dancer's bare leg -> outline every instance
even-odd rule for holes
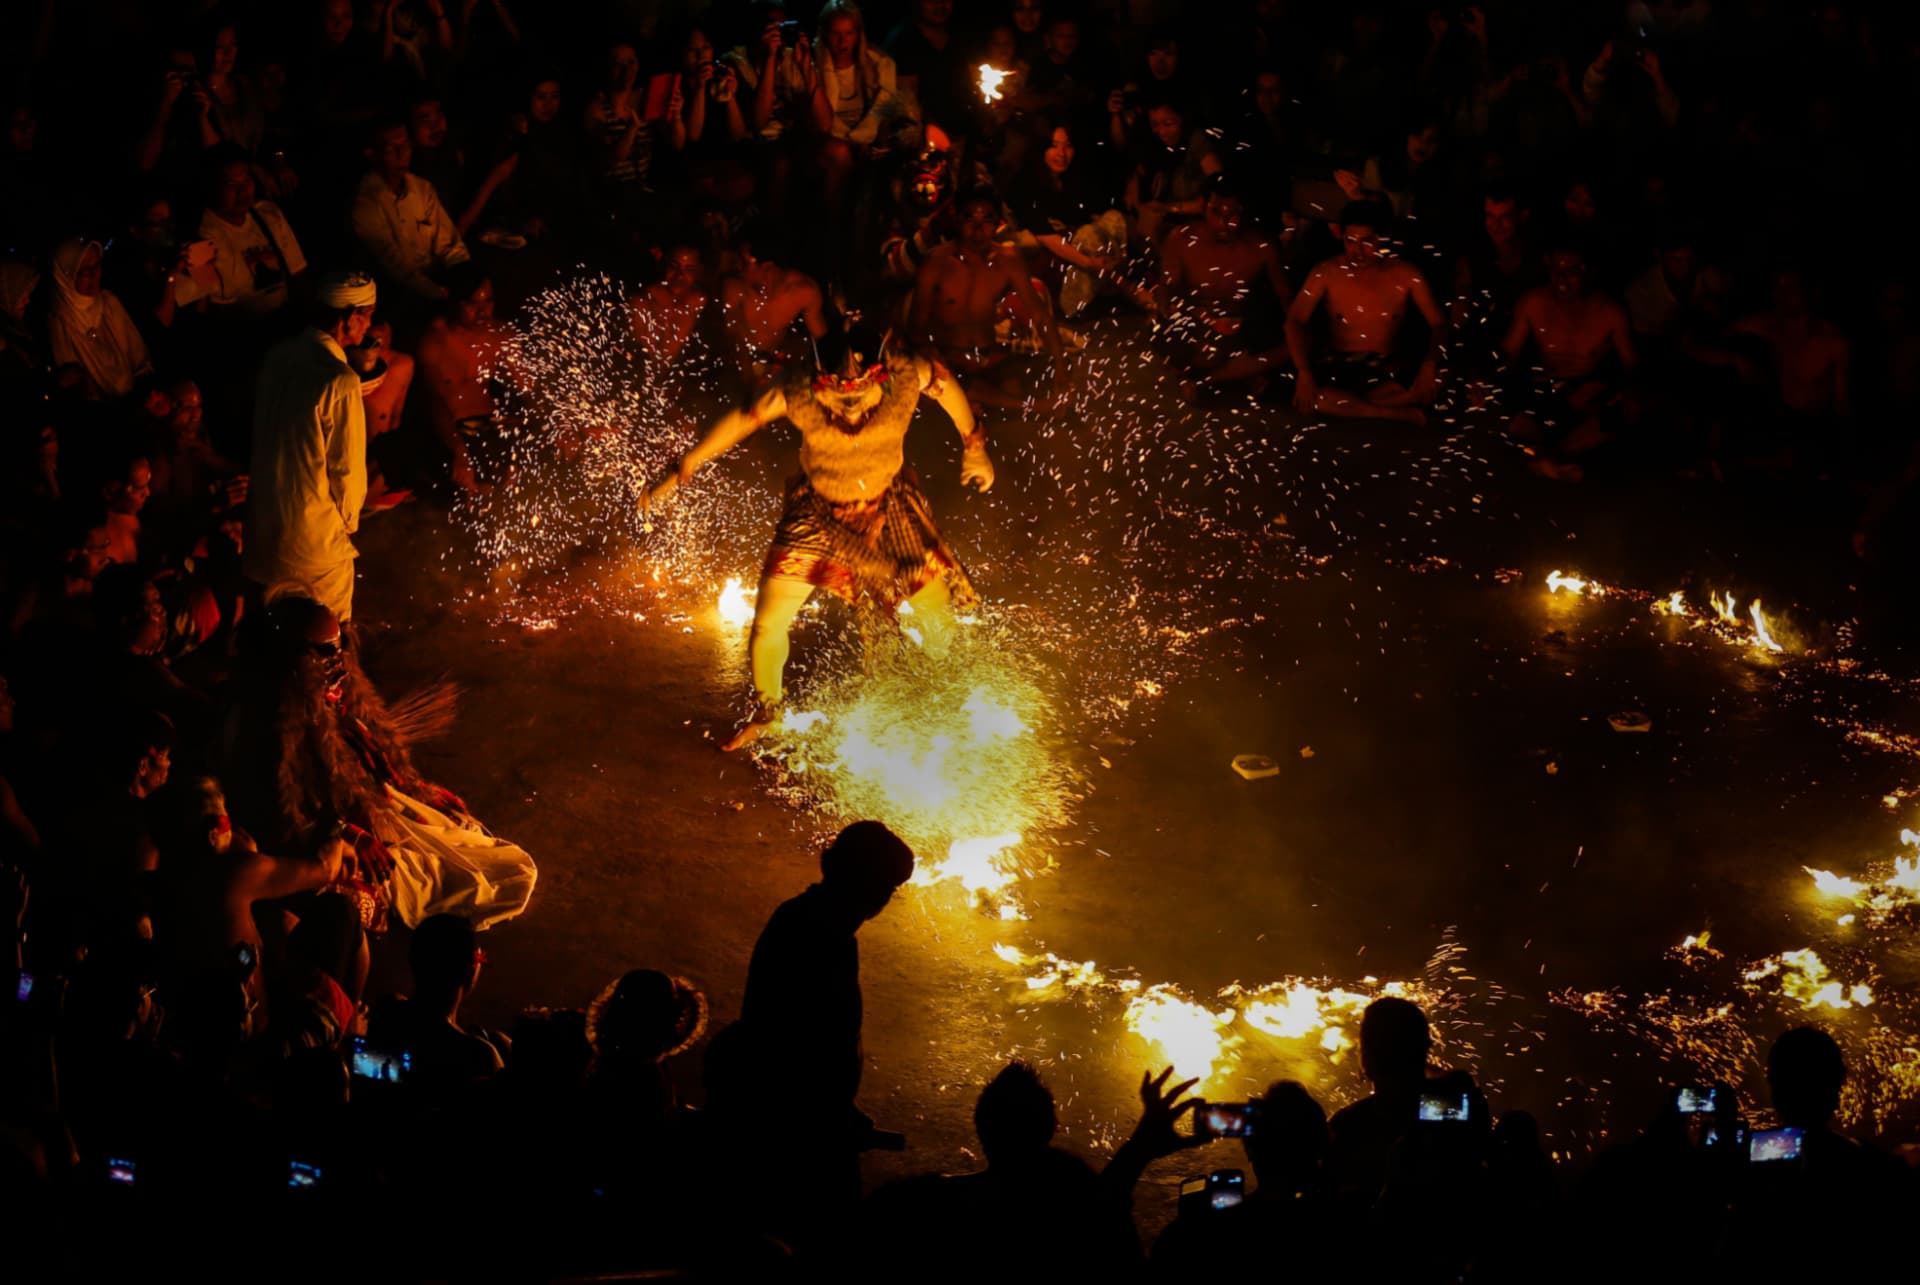
[[[952,610],[950,593],[944,577],[926,584],[907,601],[912,613],[901,622],[920,632],[922,649],[930,656],[941,657],[947,654],[956,631],[956,621]]]
[[[774,575],[763,576],[756,595],[754,618],[749,639],[751,677],[757,704],[755,715],[720,746],[728,753],[754,743],[765,730],[772,710],[778,706],[783,694],[783,675],[790,651],[790,629],[793,621],[815,589],[808,581]]]

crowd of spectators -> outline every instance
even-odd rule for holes
[[[652,1266],[749,1275],[824,1264],[868,1276],[1205,1275],[1255,1265],[1392,1280],[1778,1276],[1815,1246],[1788,1229],[1883,1220],[1911,1191],[1902,1168],[1832,1131],[1844,1065],[1819,1031],[1782,1036],[1767,1065],[1782,1135],[1750,1133],[1726,1091],[1688,1090],[1567,1190],[1524,1112],[1494,1118],[1469,1078],[1429,1068],[1426,1020],[1403,1002],[1376,1003],[1361,1031],[1372,1096],[1333,1115],[1293,1082],[1247,1106],[1246,1179],[1202,1176],[1148,1256],[1132,1224],[1134,1189],[1146,1165],[1198,1144],[1178,1119],[1209,1116],[1164,1075],[1143,1077],[1139,1128],[1100,1168],[1056,1144],[1054,1098],[1033,1067],[1007,1066],[979,1097],[980,1173],[909,1180],[860,1198],[858,1152],[907,1142],[858,1112],[860,1004],[854,934],[907,876],[913,856],[888,834],[855,826],[828,850],[820,883],[780,909],[755,951],[744,1014],[705,1044],[701,1109],[677,1102],[665,1065],[704,1037],[706,1000],[690,981],[642,968],[494,1033],[463,1022],[462,1003],[484,981],[483,914],[405,898],[384,816],[396,796],[463,816],[458,796],[420,777],[407,748],[443,715],[432,696],[386,706],[356,655],[348,536],[393,506],[489,485],[497,361],[515,306],[580,262],[633,283],[629,322],[646,363],[704,362],[744,396],[857,312],[960,378],[987,424],[1012,422],[1065,392],[1095,320],[1117,319],[1197,406],[1250,397],[1284,415],[1424,425],[1439,412],[1477,414],[1553,483],[1664,471],[1719,486],[1788,478],[1847,496],[1855,551],[1873,554],[1920,470],[1910,426],[1920,393],[1911,250],[1885,232],[1887,194],[1914,165],[1899,124],[1920,80],[1920,25],[1893,7],[1758,0],[1427,6],[1368,0],[946,0],[529,4],[522,0],[15,0],[0,7],[0,434],[0,863],[0,928],[12,930],[0,1155],[15,1238],[80,1276],[132,1271],[162,1253],[270,1263],[277,1274],[556,1275]],[[260,570],[261,488],[287,502],[271,427],[289,400],[341,429],[314,472],[339,523],[329,555],[291,593]],[[405,997],[368,994],[370,958],[387,951],[411,970]]]

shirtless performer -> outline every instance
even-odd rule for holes
[[[1437,356],[1445,331],[1444,317],[1423,275],[1409,263],[1382,253],[1376,235],[1386,221],[1385,209],[1366,203],[1350,203],[1335,230],[1341,235],[1344,253],[1313,268],[1288,311],[1284,331],[1297,376],[1294,403],[1298,410],[1341,416],[1392,419],[1421,425],[1438,389]],[[1429,329],[1428,346],[1412,382],[1404,387],[1393,379],[1389,370],[1395,343],[1410,304],[1420,312]],[[1324,300],[1329,312],[1331,349],[1316,366],[1309,349],[1306,326]]]
[[[483,372],[495,365],[510,332],[493,318],[494,295],[491,281],[478,269],[461,265],[446,274],[448,294],[446,313],[430,325],[417,346],[415,357],[429,428],[452,456],[451,478],[463,491],[474,492],[478,487],[469,445],[491,433],[496,409]]]
[[[1612,298],[1587,290],[1587,263],[1580,249],[1564,246],[1548,253],[1549,284],[1521,295],[1501,349],[1508,363],[1517,363],[1531,346],[1538,357],[1531,374],[1535,405],[1517,412],[1510,423],[1515,434],[1527,442],[1542,442],[1551,434],[1559,439],[1553,454],[1536,454],[1529,465],[1533,472],[1557,480],[1579,481],[1584,470],[1572,459],[1614,439],[1608,420],[1627,407],[1620,383],[1604,368],[1609,354],[1616,360],[1621,374],[1631,374],[1637,363],[1626,310]]]
[[[1787,411],[1796,418],[1812,422],[1850,416],[1850,347],[1843,332],[1811,311],[1805,277],[1795,268],[1783,268],[1774,273],[1771,310],[1740,319],[1731,329],[1734,334],[1760,340],[1771,358],[1776,394]]]
[[[629,302],[636,338],[649,360],[663,370],[671,368],[683,352],[705,310],[709,297],[703,286],[704,268],[699,250],[689,244],[672,245],[666,255],[662,280],[641,290]]]
[[[1046,298],[1034,285],[1021,253],[994,240],[1000,221],[1000,202],[987,190],[975,190],[962,197],[957,210],[960,220],[960,239],[937,248],[919,268],[912,293],[909,327],[915,341],[929,343],[940,361],[956,372],[973,376],[973,399],[984,405],[1023,409],[1030,403],[1020,387],[1027,363],[1010,360],[1015,354],[995,334],[1001,300],[1011,295],[1018,312],[1039,331],[1039,339],[1053,366],[1055,397],[1061,392],[1065,374],[1060,334]]]
[[[1284,310],[1290,292],[1276,242],[1245,222],[1245,200],[1235,187],[1217,178],[1210,183],[1202,221],[1175,228],[1163,247],[1164,282],[1156,302],[1158,312],[1172,312],[1176,333],[1184,332],[1182,362],[1189,372],[1180,385],[1182,396],[1191,402],[1202,387],[1213,388],[1258,377],[1287,358],[1286,337],[1269,323],[1263,328],[1256,319],[1255,294],[1262,279],[1272,292],[1271,308]]]
[[[740,270],[722,280],[719,289],[723,326],[738,372],[747,387],[756,393],[784,367],[792,366],[800,346],[788,343],[797,324],[803,328],[807,340],[817,341],[828,333],[821,289],[809,276],[756,256],[765,249],[764,236],[744,229],[734,242]]]
[[[415,358],[392,348],[392,327],[387,321],[375,320],[360,345],[347,351],[348,361],[360,379],[368,443],[369,488],[362,510],[363,516],[386,511],[412,499],[413,491],[391,487],[376,457],[375,442],[398,426],[416,370]]]
[[[886,342],[859,325],[850,332],[836,330],[821,344],[818,368],[791,367],[751,407],[726,413],[647,495],[648,509],[662,504],[704,466],[767,425],[785,416],[800,432],[802,477],[790,487],[759,585],[749,646],[755,704],[748,720],[721,748],[733,751],[756,741],[772,720],[781,701],[791,622],[817,588],[894,622],[901,603],[910,603],[926,649],[937,655],[951,642],[956,605],[964,613],[977,599],[963,568],[939,534],[915,476],[904,464],[904,438],[919,399],[930,396],[946,412],[963,441],[962,483],[986,491],[995,478],[984,437],[957,382],[925,359],[887,352]]]

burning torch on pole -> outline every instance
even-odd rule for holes
[[[983,63],[978,66],[978,87],[986,104],[998,103],[1004,95],[1001,86],[1014,73],[997,69],[987,63]]]

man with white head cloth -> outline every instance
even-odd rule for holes
[[[250,500],[241,566],[247,578],[266,589],[292,581],[344,622],[350,620],[356,552],[351,542],[367,490],[365,417],[360,382],[345,353],[365,339],[377,296],[372,278],[356,271],[330,278],[319,289],[315,316],[307,329],[273,347],[262,366],[256,394]]]

